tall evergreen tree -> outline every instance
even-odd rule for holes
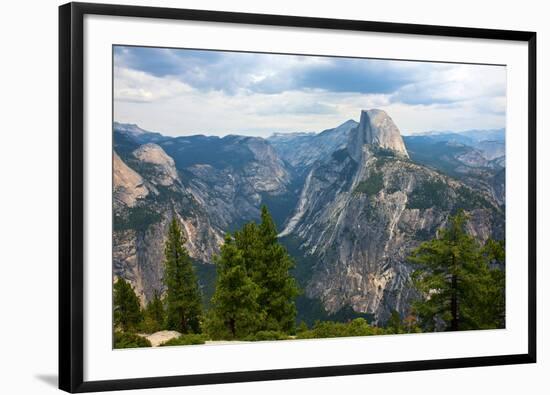
[[[283,331],[287,332],[292,331],[295,325],[296,309],[294,300],[298,293],[298,289],[295,279],[291,276],[290,271],[293,267],[294,263],[285,248],[278,243],[276,226],[265,204],[261,209],[261,221],[259,225],[253,224],[246,224],[242,231],[236,234],[237,245],[243,252],[248,272],[254,282],[259,286],[260,292],[258,296],[258,302],[265,314],[265,318],[262,329]]]
[[[260,272],[260,268],[263,263],[262,258],[262,251],[264,247],[261,239],[259,226],[254,221],[244,224],[241,230],[235,232],[234,237],[236,247],[241,251],[247,272],[252,276],[252,273]]]
[[[154,332],[162,330],[164,328],[165,320],[165,314],[163,302],[158,291],[155,290],[153,297],[148,303],[144,311],[144,316],[143,329],[147,332]]]
[[[238,249],[230,234],[227,234],[219,256],[216,260],[217,272],[216,289],[212,299],[212,307],[210,311],[207,328],[210,335],[214,338],[241,338],[254,333],[260,327],[263,317],[257,301],[259,293],[259,288],[248,275],[242,251]]]
[[[498,259],[504,260],[504,249],[500,250],[489,240],[484,247],[465,231],[466,215],[460,210],[456,215],[450,218],[448,226],[440,231],[437,238],[421,244],[411,255],[410,260],[419,267],[413,274],[413,282],[424,297],[422,301],[415,303],[414,307],[426,330],[434,330],[443,323],[446,330],[455,331],[469,329],[497,328],[503,325],[504,272],[499,267],[491,267],[492,262]]]
[[[200,332],[200,319],[202,312],[200,292],[198,286],[197,279],[193,269],[192,262],[184,245],[184,237],[178,224],[175,217],[174,217],[169,226],[167,238],[165,245],[165,271],[163,280],[166,287],[166,320],[167,328],[185,333],[196,333]]]
[[[505,328],[505,246],[503,241],[497,241],[489,239],[481,249],[482,259],[487,265],[489,269],[487,274],[485,271],[485,280],[486,286],[482,288],[482,292],[478,293],[478,309],[481,313],[481,317],[488,317],[484,320],[483,327],[490,328]]]
[[[404,327],[400,314],[395,310],[393,310],[386,326],[386,328],[389,332],[390,333],[396,334],[403,333],[404,331]]]
[[[124,331],[132,331],[136,330],[142,319],[142,315],[139,300],[132,287],[125,279],[119,277],[114,285],[114,325]]]

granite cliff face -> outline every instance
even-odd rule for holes
[[[351,131],[347,148],[350,155],[356,162],[360,162],[364,145],[366,144],[375,146],[393,151],[398,156],[408,158],[408,154],[404,142],[398,129],[391,118],[382,110],[373,109],[368,111],[362,110],[359,125]]]
[[[505,152],[504,129],[481,131],[475,130],[462,133],[449,133],[451,132],[407,136],[404,138],[410,157],[413,161],[452,176],[469,186],[490,195],[502,206],[505,202]]]
[[[467,229],[480,240],[504,236],[504,149],[496,131],[491,134],[494,144],[484,140],[482,131],[472,131],[470,136],[443,135],[403,137],[390,116],[381,110],[361,111],[359,124],[352,120],[317,134],[276,134],[267,139],[232,135],[223,137],[195,136],[168,137],[146,131],[135,125],[114,124],[113,213],[113,275],[129,279],[144,303],[158,290],[162,291],[163,247],[167,226],[175,215],[186,236],[186,246],[195,262],[203,291],[208,287],[206,278],[215,272],[212,257],[219,252],[224,233],[258,218],[261,204],[267,205],[279,226],[281,241],[297,247],[293,250],[303,282],[306,298],[320,301],[329,314],[349,307],[359,313],[368,313],[377,323],[384,323],[394,310],[405,316],[415,295],[410,283],[411,268],[406,259],[412,249],[424,240],[432,238],[452,213],[461,208],[471,214]]]
[[[175,143],[168,141],[161,143],[174,158],[179,171],[184,174],[186,187],[203,207],[207,208],[211,221],[221,229],[227,230],[241,224],[258,218],[262,202],[288,196],[291,177],[284,164],[271,146],[264,139],[253,137],[228,136],[223,138],[217,138],[211,142],[197,142],[192,138],[180,139]],[[204,150],[204,154],[190,159],[187,153],[195,149]],[[214,151],[209,151],[209,146],[213,147]]]
[[[140,175],[125,164],[115,151],[113,154],[113,198],[115,202],[115,206],[119,206],[134,207],[137,201],[144,198],[149,194],[149,190],[144,185],[144,180]]]
[[[378,111],[362,112],[360,125],[351,131],[347,147],[337,151],[326,161],[317,163],[307,177],[296,209],[280,236],[297,238],[304,253],[313,257],[317,263],[311,268],[311,276],[305,292],[311,298],[320,298],[328,312],[336,312],[349,304],[355,311],[372,314],[377,322],[385,322],[393,309],[404,315],[408,314],[411,300],[415,296],[410,285],[411,267],[405,258],[421,241],[434,236],[437,229],[444,225],[449,215],[457,209],[462,208],[472,213],[469,231],[481,240],[502,233],[502,214],[497,203],[488,196],[479,195],[462,183],[410,160],[397,127],[385,113]]]
[[[191,256],[200,261],[208,261],[218,250],[223,234],[222,230],[212,224],[206,211],[183,185],[175,168],[173,159],[168,156],[159,145],[148,143],[140,146],[128,155],[125,162],[114,151],[113,172],[114,177],[113,192],[113,276],[125,278],[131,282],[142,302],[149,300],[153,295],[155,290],[162,290],[163,260],[163,252],[165,236],[170,222],[174,216],[180,223],[186,238],[186,246]]]
[[[357,127],[358,123],[353,120],[349,120],[334,128],[325,130],[318,134],[312,133],[297,133],[293,134],[281,133],[276,133],[266,140],[273,146],[279,157],[289,165],[298,175],[302,175],[310,169],[312,165],[316,162],[329,156],[335,151],[341,148],[345,147],[350,131]]]
[[[113,188],[113,219],[114,223],[113,244],[113,275],[123,277],[130,281],[143,303],[151,298],[155,290],[163,290],[162,282],[164,241],[168,225],[174,216],[178,219],[186,238],[186,247],[196,263],[210,266],[214,254],[218,253],[226,231],[247,221],[255,220],[259,215],[259,209],[263,201],[288,195],[289,174],[271,146],[264,139],[235,136],[229,136],[222,139],[196,136],[175,139],[147,133],[134,125],[115,125],[115,148],[113,166],[114,183]]]

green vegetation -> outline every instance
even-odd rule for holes
[[[350,306],[345,306],[336,312],[332,313],[327,312],[321,300],[308,298],[304,295],[299,295],[296,299],[296,304],[298,312],[296,320],[309,327],[313,326],[317,321],[321,322],[328,321],[345,322],[353,320],[357,318],[362,318],[370,322],[373,318],[372,314],[355,312]]]
[[[384,187],[383,176],[381,172],[371,171],[369,177],[365,180],[360,182],[355,188],[354,193],[360,193],[365,194],[370,197],[375,195]]]
[[[289,191],[280,195],[273,195],[267,192],[261,193],[262,204],[269,208],[269,211],[272,216],[274,221],[278,228],[282,228],[289,215],[291,215],[296,205],[299,198],[299,193],[292,192],[293,190],[297,190],[303,186],[303,178],[297,181],[295,180],[292,184],[288,186]]]
[[[487,199],[486,199],[480,194],[475,192],[469,188],[462,186],[457,189],[457,207],[464,210],[470,210],[478,208],[492,208],[492,206]]]
[[[138,297],[136,295],[131,285],[124,279],[119,277],[114,284],[113,316],[115,328],[120,329],[123,331],[132,331],[136,329],[141,322],[143,318]]]
[[[505,303],[505,277],[502,268],[504,264],[504,245],[491,239],[482,246],[465,231],[466,215],[460,210],[456,215],[450,218],[448,227],[440,231],[438,238],[423,243],[410,255],[410,261],[417,265],[417,269],[413,274],[413,282],[424,297],[413,306],[420,320],[422,328],[429,331],[441,329],[455,331],[459,330],[500,328],[504,327]]]
[[[160,214],[145,207],[134,207],[128,208],[127,216],[121,216],[115,215],[113,218],[113,227],[115,231],[134,229],[140,231],[144,231],[151,225],[160,222],[162,218]]]
[[[264,341],[281,340],[285,340],[289,339],[289,338],[288,334],[283,333],[279,331],[260,331],[248,336],[243,339],[246,341]]]
[[[341,163],[349,157],[349,155],[346,147],[341,149],[337,150],[332,153],[332,158],[338,162]]]
[[[253,259],[246,261],[246,267],[253,280],[260,288],[258,303],[265,312],[266,316],[261,329],[268,330],[277,330],[288,332],[294,330],[296,311],[294,299],[298,294],[298,287],[290,272],[294,266],[294,262],[284,247],[277,241],[277,229],[265,205],[261,210],[261,221],[257,229],[256,236],[250,234],[246,235],[239,233],[235,235],[236,242],[245,253],[245,260],[247,256]],[[256,252],[249,248],[260,247]],[[248,236],[252,236],[249,240]]]
[[[391,315],[386,325],[385,330],[387,334],[395,334],[414,333],[418,333],[422,332],[420,327],[417,324],[417,317],[411,314],[402,319],[399,313],[395,310],[391,312]]]
[[[384,328],[370,325],[371,315],[354,312],[350,305],[333,314],[327,313],[320,301],[300,295],[293,272],[302,285],[308,282],[315,258],[304,259],[297,269],[284,246],[278,242],[276,227],[265,205],[262,209],[260,223],[249,222],[232,234],[227,234],[215,263],[217,275],[210,280],[216,284],[207,313],[202,315],[201,296],[192,262],[184,246],[184,238],[175,218],[170,224],[165,245],[164,297],[157,291],[142,312],[134,290],[128,282],[120,277],[114,284],[114,348],[150,347],[150,342],[135,332],[140,331],[148,333],[169,329],[184,333],[179,337],[166,342],[164,346],[203,344],[208,340],[276,341],[295,338],[304,339],[380,335],[387,334],[416,333],[422,331],[504,328],[505,299],[504,244],[490,239],[482,245],[465,231],[466,215],[462,210],[449,219],[447,227],[439,230],[436,238],[424,242],[411,253],[410,260],[416,267],[411,279],[420,296],[407,316],[402,316],[396,311],[392,312]],[[299,251],[297,239],[286,239],[285,244],[294,252]],[[308,314],[297,315],[297,306]]]
[[[446,207],[448,200],[447,191],[448,187],[444,182],[436,179],[425,181],[416,187],[409,197],[407,204],[407,208],[412,209],[427,209],[433,207],[441,208]]]
[[[185,334],[170,340],[161,344],[160,346],[170,346],[191,345],[195,345],[204,344],[206,340],[206,336],[202,334]]]
[[[227,339],[245,338],[260,331],[278,331],[289,333],[294,330],[296,311],[294,299],[299,292],[294,279],[289,273],[294,264],[286,250],[277,240],[276,227],[266,207],[262,206],[260,225],[252,222],[245,225],[232,236],[228,234],[222,247],[220,256],[216,261],[218,269],[216,289],[212,301],[212,308],[207,319],[207,331],[212,338]]]
[[[210,308],[211,302],[212,297],[215,290],[216,276],[216,265],[206,263],[201,261],[193,260],[193,268],[198,280],[201,295],[203,310],[205,311]]]
[[[163,302],[158,291],[155,291],[153,297],[149,302],[144,310],[143,315],[143,321],[141,325],[141,330],[147,333],[151,333],[159,331],[164,328],[165,318],[165,314]]]
[[[380,158],[392,158],[396,157],[396,152],[391,149],[385,148],[378,146],[373,146],[372,148],[376,156]]]
[[[206,322],[206,330],[213,339],[236,339],[244,337],[257,331],[265,315],[261,310],[257,300],[260,292],[259,288],[248,275],[242,251],[237,247],[231,236],[227,235],[219,257],[216,262],[218,273],[215,293],[212,299],[212,308]]]
[[[361,336],[380,335],[386,333],[384,329],[372,326],[370,326],[366,320],[362,318],[357,318],[352,321],[346,323],[338,322],[318,322],[309,330],[302,330],[297,332],[296,339],[302,339],[327,338]]]
[[[147,347],[151,347],[151,343],[145,338],[140,336],[133,333],[123,332],[119,331],[115,331],[114,336],[114,349],[130,348]]]
[[[175,330],[185,334],[190,333],[198,333],[200,330],[200,319],[202,312],[201,298],[195,273],[193,269],[192,262],[184,245],[184,238],[180,228],[175,217],[170,224],[167,239],[165,243],[165,271],[163,280],[166,287],[166,317],[167,329]]]
[[[290,272],[294,264],[284,247],[278,243],[276,226],[267,209],[264,205],[261,214],[261,223],[247,223],[232,237],[229,233],[216,260],[217,276],[208,314],[203,318],[201,296],[192,262],[184,246],[184,238],[175,217],[170,224],[165,245],[165,271],[163,280],[166,290],[164,299],[157,291],[144,310],[140,311],[139,300],[129,283],[122,279],[115,284],[115,326],[122,330],[117,337],[124,336],[124,344],[120,341],[116,342],[116,347],[136,347],[148,345],[135,335],[135,331],[153,332],[165,329],[178,331],[184,334],[164,345],[202,344],[207,339],[231,339],[270,340],[286,339],[294,330],[296,311],[294,299],[298,293],[298,288]],[[199,334],[203,328],[205,333]]]
[[[287,250],[290,256],[294,257],[295,264],[291,271],[292,276],[296,279],[298,286],[304,288],[310,279],[311,277],[313,268],[318,261],[310,255],[305,255],[300,249],[302,242],[298,237],[292,236],[287,236],[278,240]]]

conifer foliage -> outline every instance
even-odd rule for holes
[[[165,243],[165,270],[163,279],[166,289],[166,323],[167,329],[178,331],[185,334],[190,333],[200,333],[200,318],[202,313],[201,298],[196,276],[194,272],[191,259],[184,245],[185,240],[175,216],[170,223],[166,242]]]
[[[449,219],[447,228],[440,230],[438,238],[422,243],[412,254],[410,260],[417,265],[417,270],[412,274],[413,281],[423,297],[414,307],[425,330],[445,329],[450,331],[504,327],[504,315],[505,311],[504,298],[505,281],[504,276],[504,247],[502,243],[489,239],[484,245],[480,245],[475,238],[467,233],[465,229],[467,218],[465,212],[461,211]]]
[[[209,330],[220,336],[220,324],[231,337],[241,337],[253,334],[258,331],[279,331],[287,333],[292,332],[295,324],[296,308],[294,300],[298,293],[298,289],[294,279],[290,273],[293,263],[285,248],[278,243],[276,227],[265,205],[261,210],[261,223],[257,224],[253,222],[246,224],[232,236],[227,235],[218,260],[218,276],[209,325]]]
[[[114,307],[113,315],[115,328],[125,331],[135,331],[142,320],[142,315],[139,300],[130,284],[123,278],[119,277],[114,284],[114,299],[113,303]]]
[[[266,318],[264,330],[293,331],[295,325],[296,307],[293,299],[298,295],[298,289],[294,278],[289,274],[295,264],[284,247],[278,243],[276,226],[265,205],[261,210],[261,222],[259,226],[259,236],[262,247],[259,254],[260,259],[256,261],[257,265],[252,271],[254,280],[260,287],[260,293],[258,301],[265,311]]]
[[[247,273],[243,252],[237,248],[232,237],[228,234],[222,247],[220,255],[216,260],[217,270],[217,287],[212,299],[212,309],[208,323],[208,331],[213,338],[242,338],[254,332],[260,327],[263,317],[258,304],[259,287],[255,284]]]
[[[145,332],[150,333],[162,330],[164,328],[165,318],[165,314],[163,302],[160,295],[158,291],[155,291],[153,297],[149,302],[146,307],[143,314],[144,318],[142,327]]]

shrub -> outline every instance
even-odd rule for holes
[[[115,331],[114,338],[114,348],[117,349],[128,348],[151,347],[151,343],[145,338],[140,336],[133,333],[123,332],[119,331]]]
[[[472,210],[478,208],[492,208],[491,204],[480,194],[476,193],[467,187],[462,186],[457,189],[457,203],[455,209],[455,211],[459,209],[468,210]]]
[[[162,220],[162,216],[158,213],[147,207],[133,207],[128,209],[126,216],[119,216],[115,215],[113,219],[113,227],[115,231],[120,231],[132,229],[139,231],[144,231],[151,225],[159,222]]]
[[[333,152],[332,155],[333,159],[340,163],[341,163],[349,157],[349,156],[348,152],[346,148],[344,148]]]
[[[271,331],[268,330],[264,331],[260,331],[254,334],[248,336],[244,338],[244,340],[249,341],[258,341],[281,340],[286,340],[288,339],[288,335],[278,331]]]
[[[204,318],[202,326],[202,331],[206,333],[210,339],[215,340],[235,340],[225,324],[222,319],[221,319],[210,310],[209,310]]]
[[[386,158],[391,158],[396,157],[396,152],[391,149],[390,149],[377,146],[373,147],[373,149],[374,152],[377,157]]]
[[[160,346],[170,346],[191,345],[195,345],[204,344],[206,340],[205,336],[201,334],[185,334],[170,340],[161,344]]]
[[[308,331],[309,329],[307,325],[304,321],[301,321],[299,325],[298,325],[296,329],[296,333],[300,333]]]
[[[433,207],[440,208],[445,208],[448,204],[448,196],[447,198],[448,186],[443,181],[437,180],[426,180],[417,186],[409,196],[407,204],[407,208],[412,209],[428,209]]]
[[[366,180],[360,182],[356,187],[354,191],[356,193],[362,193],[368,196],[373,196],[377,194],[384,186],[382,173],[373,171]]]
[[[146,333],[150,334],[154,333],[163,329],[152,317],[146,316],[140,324],[138,329],[140,333]]]
[[[385,334],[383,329],[371,326],[368,323],[364,318],[358,318],[346,323],[334,322],[328,321],[320,322],[316,322],[314,326],[311,330],[303,331],[297,334],[297,339],[331,338],[338,337],[366,336]]]

